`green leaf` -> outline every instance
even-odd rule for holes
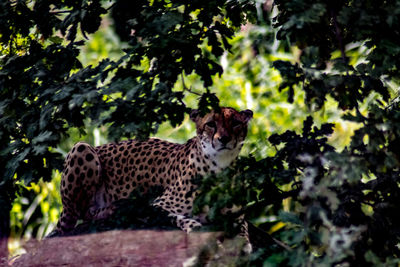
[[[40,144],[38,143],[48,142],[55,139],[56,138],[53,132],[47,131],[43,131],[45,132],[41,132],[39,135],[32,139],[32,144],[35,145]]]
[[[303,225],[303,223],[298,217],[296,214],[288,212],[280,211],[278,216],[280,220],[284,222],[288,222],[297,225]]]

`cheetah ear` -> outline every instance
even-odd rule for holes
[[[242,116],[243,117],[244,117],[246,123],[250,121],[251,120],[253,116],[253,112],[251,110],[247,109],[246,110],[240,111],[240,113]]]
[[[196,122],[199,116],[199,110],[195,109],[192,109],[190,113],[190,119],[194,122]]]

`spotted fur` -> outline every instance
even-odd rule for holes
[[[62,233],[70,231],[75,225],[78,219],[90,220],[108,217],[114,210],[113,202],[121,199],[128,198],[131,192],[139,187],[145,193],[151,186],[159,186],[163,187],[163,193],[154,201],[153,205],[166,210],[174,223],[184,231],[189,232],[194,228],[201,226],[201,219],[192,217],[192,206],[196,191],[195,185],[191,181],[194,176],[218,172],[230,165],[236,158],[240,151],[247,133],[247,125],[253,114],[249,109],[239,112],[231,108],[222,108],[218,111],[213,111],[204,116],[200,116],[198,111],[194,110],[191,114],[191,118],[196,124],[197,136],[189,140],[184,144],[173,143],[154,138],[144,141],[130,140],[93,147],[86,143],[82,142],[77,143],[68,154],[65,162],[60,189],[63,206],[63,210],[56,229]]]

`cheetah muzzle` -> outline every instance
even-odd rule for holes
[[[197,135],[183,144],[172,143],[155,138],[151,138],[145,141],[130,140],[93,147],[86,143],[80,142],[73,147],[66,158],[63,171],[60,190],[63,208],[56,230],[61,233],[66,233],[74,228],[78,219],[89,221],[108,217],[113,211],[113,202],[121,199],[128,198],[133,190],[140,187],[145,193],[151,186],[159,186],[163,187],[163,193],[154,201],[153,205],[161,208],[168,212],[174,224],[188,233],[194,228],[201,226],[202,220],[192,216],[192,207],[193,201],[196,196],[196,187],[191,181],[194,176],[218,172],[227,167],[237,158],[247,133],[247,126],[253,114],[250,110],[238,111],[227,107],[201,116],[197,110],[193,110],[190,117],[196,123]]]

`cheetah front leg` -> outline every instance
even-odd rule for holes
[[[170,203],[169,203],[165,200],[168,199],[168,195],[164,194],[156,199],[152,205],[156,207],[160,208],[168,212],[168,217],[170,217],[173,224],[175,225],[187,233],[189,233],[196,229],[200,228],[202,225],[202,223],[194,218],[188,216],[183,214],[177,213],[173,208]]]
[[[203,226],[202,225],[200,222],[193,218],[185,217],[187,216],[171,213],[168,216],[171,218],[173,223],[179,227],[179,228],[187,233],[189,233],[193,231],[194,230],[198,229]]]

